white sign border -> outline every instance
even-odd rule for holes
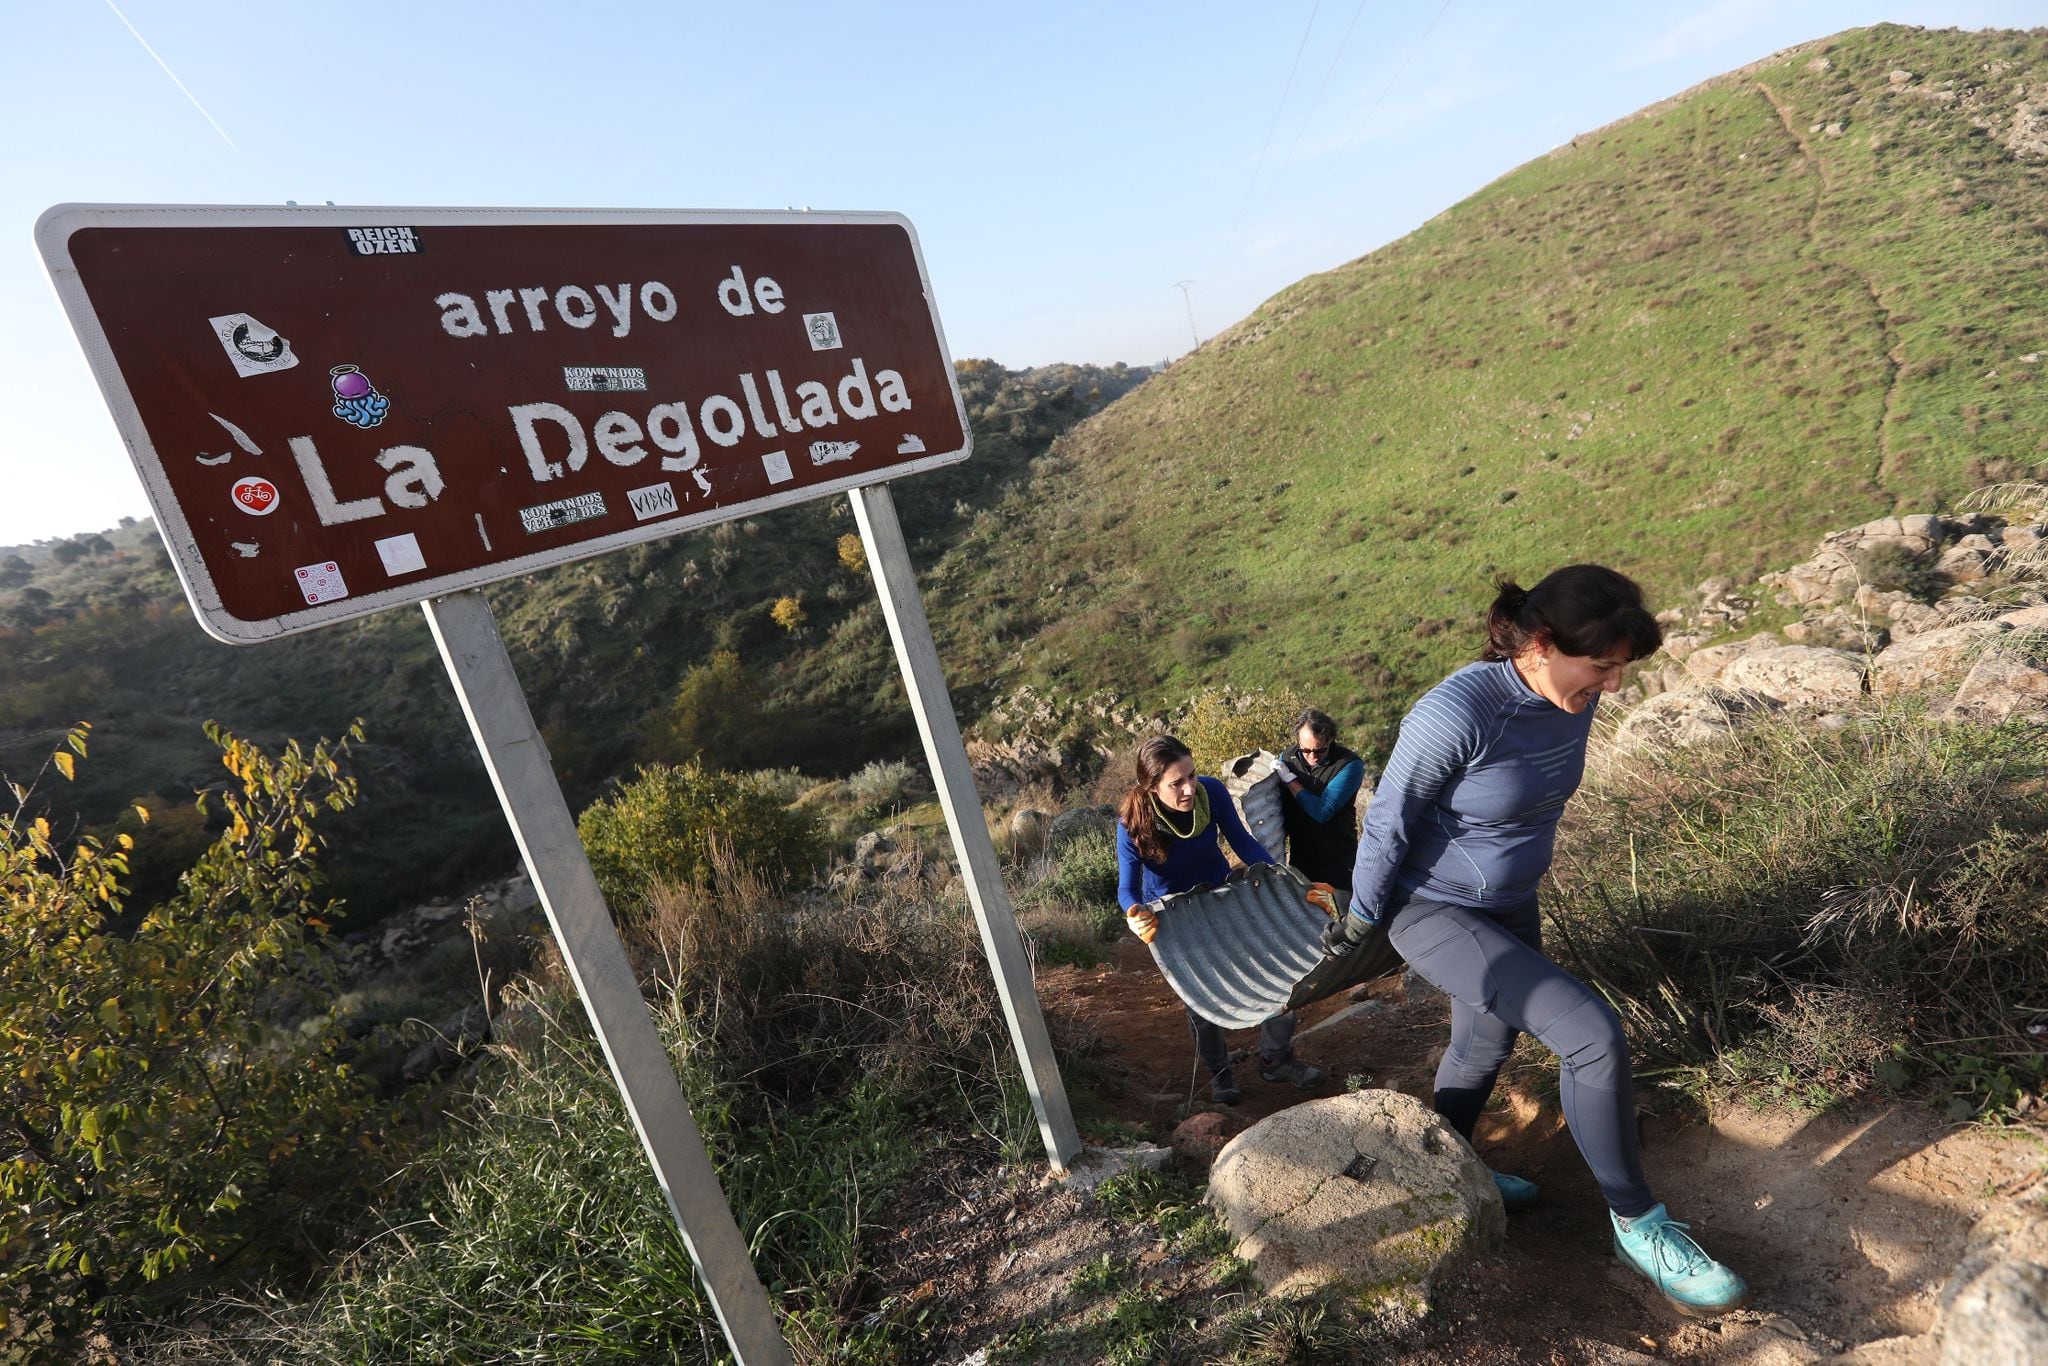
[[[906,215],[884,211],[584,209],[388,206],[295,206],[62,203],[45,210],[35,224],[35,238],[50,278],[129,453],[196,619],[209,636],[232,645],[256,644],[530,574],[643,543],[961,462],[972,454],[973,437],[918,236]],[[792,224],[895,225],[908,236],[963,435],[963,444],[955,451],[930,453],[905,463],[749,500],[741,504],[635,526],[589,541],[550,548],[484,567],[421,579],[254,622],[227,613],[175,496],[68,249],[72,233],[95,227],[289,227],[639,225],[744,226]]]

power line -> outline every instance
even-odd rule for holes
[[[1348,148],[1367,125],[1374,114],[1404,74],[1409,64],[1434,30],[1450,6],[1452,0],[1445,0],[1429,24],[1404,57],[1402,61],[1341,147],[1340,152]]]
[[[1284,171],[1294,158],[1325,92],[1341,59],[1350,37],[1363,13],[1368,0],[1359,0],[1352,19],[1344,32],[1334,56],[1302,122],[1301,126],[1287,156],[1276,171],[1275,186]]]
[[[1231,225],[1232,232],[1236,230],[1250,201],[1266,155],[1281,118],[1300,61],[1309,39],[1321,0],[1316,0],[1306,25],[1265,142],[1260,153],[1244,198]]]

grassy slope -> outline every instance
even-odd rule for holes
[[[1300,283],[1064,440],[934,577],[985,586],[995,613],[954,605],[948,631],[977,670],[1169,698],[1198,682],[1294,683],[1381,736],[1407,699],[1466,654],[1490,573],[1530,575],[1585,557],[1625,566],[1666,602],[1710,573],[1744,578],[1803,556],[1819,533],[1900,508],[1925,509],[1986,478],[2040,462],[2048,386],[2019,355],[2048,349],[2048,165],[2005,149],[2019,90],[2048,83],[2048,33],[1942,34],[1888,26],[1848,33],[1728,75],[1514,171],[1390,247]]]

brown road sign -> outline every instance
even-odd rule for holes
[[[38,221],[37,243],[137,466],[199,621],[220,640],[247,644],[530,572],[539,568],[966,458],[972,442],[913,228],[893,214],[58,205]]]

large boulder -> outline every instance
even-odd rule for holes
[[[1791,706],[1843,707],[1855,703],[1863,692],[1864,660],[1848,651],[1793,645],[1752,651],[1732,661],[1720,676],[1723,689],[1759,693]]]
[[[2042,664],[2048,661],[2048,649],[2037,653],[2004,648],[2010,636],[1996,642],[1975,661],[1959,686],[1945,714],[1952,719],[1991,723],[2012,720],[2048,722],[2048,671]],[[2048,636],[2044,636],[2042,644],[2048,645]]]
[[[1411,1305],[1426,1300],[1431,1279],[1440,1267],[1462,1255],[1499,1246],[1505,1237],[1505,1213],[1490,1175],[1463,1138],[1418,1100],[1390,1090],[1366,1090],[1297,1104],[1246,1129],[1222,1149],[1210,1173],[1209,1198],[1237,1239],[1237,1254],[1251,1262],[1258,1280],[1270,1294],[1291,1298],[1331,1287]]]
[[[1936,566],[1936,572],[1951,583],[1959,584],[1981,581],[1996,567],[1999,547],[1983,534],[1972,534],[1963,537],[1941,555]]]
[[[1999,1366],[2048,1361],[2048,1202],[2037,1199],[1997,1203],[1980,1218],[1966,1239],[1964,1253],[1941,1292],[1942,1328],[1941,1366]]]
[[[1871,685],[1873,693],[1884,696],[1939,687],[1948,688],[1960,684],[1993,638],[2010,629],[1996,622],[1975,621],[1934,629],[1897,642],[1876,655],[1871,666]]]
[[[1099,834],[1105,837],[1113,837],[1116,825],[1115,808],[1106,805],[1073,807],[1063,811],[1052,819],[1049,831],[1049,847],[1056,854],[1069,844],[1090,834]]]
[[[1044,811],[1029,807],[1020,807],[1011,814],[1008,824],[1008,835],[1012,856],[1021,859],[1035,858],[1047,848],[1050,818]]]
[[[1614,745],[1617,750],[1645,749],[1662,750],[1721,741],[1782,706],[1777,700],[1756,692],[1740,692],[1717,688],[1695,688],[1653,696],[1628,712],[1616,730]]]
[[[1775,635],[1763,634],[1694,650],[1682,663],[1687,687],[1707,687],[1717,683],[1728,668],[1737,660],[1755,652],[1780,646],[1782,642]],[[1666,689],[1675,692],[1680,688]]]

